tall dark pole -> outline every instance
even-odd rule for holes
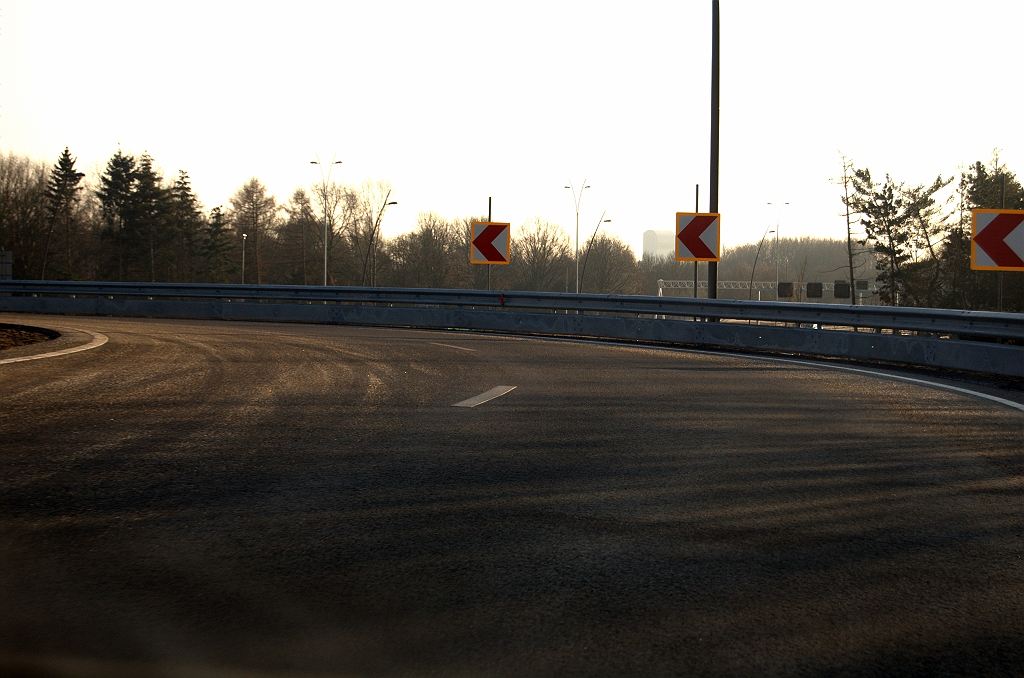
[[[487,290],[489,291],[491,287],[491,264],[487,264]],[[492,199],[490,196],[488,199],[488,223],[490,223],[492,219],[491,209],[492,205]]]
[[[698,277],[698,262],[694,260],[694,298],[696,299],[698,295],[697,293]],[[695,191],[695,212],[699,214],[699,184],[696,184]]]
[[[719,0],[712,0],[712,52],[711,105],[711,129],[709,213],[718,213],[719,175],[719,103],[720,80],[719,53],[720,49],[719,40],[720,27]],[[717,299],[717,262],[708,262],[708,298]]]
[[[1001,312],[1003,309],[1003,271],[999,270],[997,274],[998,293],[997,294],[997,311]],[[1001,196],[1000,209],[1005,209],[1005,173],[1000,173],[1001,183]]]

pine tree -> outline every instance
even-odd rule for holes
[[[907,201],[905,197],[902,184],[898,185],[887,174],[884,182],[880,184],[874,182],[868,169],[854,170],[853,179],[853,195],[850,200],[852,209],[861,215],[861,224],[865,227],[866,237],[865,244],[870,244],[874,251],[880,284],[879,297],[882,304],[899,305],[901,293],[905,285],[902,267],[911,259],[913,242]]]
[[[170,229],[175,240],[177,280],[181,282],[194,282],[196,270],[195,260],[198,250],[203,218],[202,207],[191,186],[190,179],[186,171],[179,170],[178,176],[170,192]]]
[[[911,303],[917,306],[934,307],[939,301],[943,274],[940,249],[948,237],[950,226],[944,205],[936,201],[936,195],[952,182],[952,178],[944,179],[941,175],[930,185],[921,185],[902,191],[907,221],[910,232],[911,246],[914,252],[921,254],[908,268],[905,282]]]
[[[232,268],[230,256],[232,249],[232,236],[228,221],[220,206],[212,209],[204,229],[201,246],[202,263],[202,277],[206,282],[228,283]]]
[[[84,174],[75,170],[76,158],[72,158],[67,146],[50,172],[45,191],[46,209],[49,223],[44,245],[40,279],[45,280],[51,236],[58,221],[62,221],[65,229],[67,248],[67,274],[71,276],[71,238],[70,234],[73,209],[78,200],[81,189],[80,184]]]
[[[993,310],[997,308],[999,274],[991,271],[978,271],[970,269],[971,238],[971,211],[975,209],[1024,209],[1024,189],[1014,172],[1010,171],[1000,160],[997,152],[993,152],[992,157],[987,165],[979,161],[970,165],[962,175],[958,191],[960,200],[958,225],[952,230],[948,245],[943,254],[947,262],[952,304],[966,309]],[[1003,273],[1004,296],[1003,303],[1004,310],[1021,311],[1024,307],[1024,272]]]
[[[124,281],[124,263],[126,244],[126,228],[131,219],[132,200],[136,182],[136,162],[133,156],[124,154],[119,147],[117,152],[108,162],[104,173],[101,177],[101,185],[96,194],[100,201],[104,220],[106,224],[104,235],[114,238],[118,281]]]
[[[170,210],[169,191],[163,187],[163,178],[153,166],[153,158],[145,151],[140,158],[135,174],[136,179],[131,202],[131,223],[133,230],[148,248],[149,270],[149,278],[151,282],[156,282],[156,254],[163,251],[171,238],[167,228]]]

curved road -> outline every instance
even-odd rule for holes
[[[1023,675],[1024,662],[1024,414],[1002,405],[947,391],[820,368],[726,356],[463,334],[306,325],[5,316],[3,321],[74,327],[110,337],[100,348],[0,367],[0,675],[248,676]],[[473,408],[452,406],[499,386],[517,388]]]

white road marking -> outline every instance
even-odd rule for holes
[[[452,407],[462,407],[471,408],[499,397],[508,393],[516,388],[516,386],[509,386],[501,385],[493,388],[479,395],[457,403]]]
[[[476,352],[476,349],[454,345],[447,344],[434,342],[427,342],[434,345],[451,348],[465,351]]]
[[[596,344],[622,348],[622,347],[696,354],[742,358],[770,362],[780,362],[821,369],[829,369],[859,373],[880,378],[907,382],[928,387],[951,391],[991,401],[1024,412],[1024,404],[982,392],[938,382],[861,368],[851,367],[822,362],[817,362],[790,358],[698,349],[680,348],[664,346],[638,344],[632,345],[623,343],[598,340],[567,338],[547,338],[535,337],[540,340]]]
[[[103,345],[108,341],[108,337],[102,334],[74,328],[58,328],[53,329],[70,329],[89,334],[94,338],[91,342],[85,345],[51,352],[15,358],[11,358],[0,360],[0,364],[13,363],[46,358],[70,354],[95,348]]]
[[[989,400],[1024,412],[1024,405],[1007,399],[985,393],[951,385],[910,377],[860,368],[835,365],[824,365],[831,369],[864,374],[887,379],[895,380],[952,391]],[[823,367],[819,364],[811,362],[792,359],[776,359],[778,361],[814,367]]]

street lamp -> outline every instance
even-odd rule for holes
[[[373,252],[373,259],[370,268],[370,282],[371,286],[375,286],[375,266],[376,262],[375,249],[375,241],[383,214],[387,206],[399,204],[395,201],[388,201],[391,191],[389,190],[379,211],[371,231],[370,240],[364,260],[364,264],[363,273],[361,279],[361,284],[365,283],[367,264],[370,259],[370,253]]]
[[[783,207],[790,204],[789,202],[785,202],[780,205],[777,215],[775,234],[776,232],[776,287],[777,301],[779,298],[779,280],[780,260],[779,237],[781,214]],[[770,201],[767,205],[774,205]]]
[[[766,230],[761,239],[759,245],[752,268],[750,283],[748,290],[748,300],[752,299],[752,287],[756,270],[756,264],[765,239],[768,234],[776,231],[770,229],[770,224],[766,229]]]
[[[574,186],[571,181],[569,186],[564,187],[572,190],[573,194],[576,212],[576,226],[575,249],[576,273],[576,293],[579,293],[580,287],[579,248],[578,249],[579,239],[579,209],[582,196],[582,190],[591,187],[587,184],[585,179],[578,195],[576,192]]]
[[[322,164],[317,153],[317,160],[309,162],[313,164],[320,166],[321,180],[320,192],[323,203],[324,217],[324,239],[323,243],[324,253],[324,262],[323,285],[327,287],[328,281],[328,216],[327,212],[328,208],[328,184],[333,166],[342,164],[342,161],[335,161],[333,157],[329,167],[326,179],[323,174]]]
[[[247,234],[243,233],[242,236],[243,241],[242,252],[242,263],[241,278],[241,282],[244,286],[245,261],[245,246]]]
[[[588,245],[583,264],[583,269],[579,277],[579,287],[578,292],[582,290],[585,273],[586,264],[593,244],[600,228],[603,223],[610,223],[611,219],[603,219],[607,211],[603,211],[601,217],[598,222],[593,235]]]

